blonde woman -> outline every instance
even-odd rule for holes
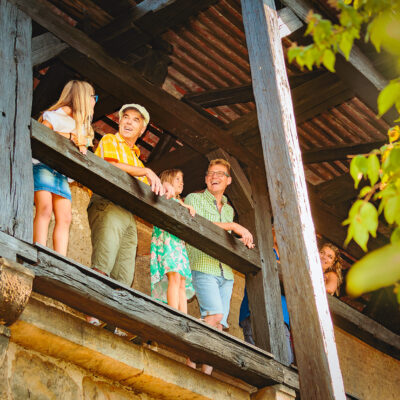
[[[34,199],[36,210],[33,226],[33,241],[46,246],[50,219],[53,211],[55,216],[55,225],[53,235],[53,246],[54,250],[65,256],[67,252],[70,225],[72,216],[71,209],[71,192],[66,177],[44,164],[34,160],[33,172],[34,176]],[[94,107],[98,97],[95,95],[93,87],[87,82],[73,80],[66,84],[58,101],[39,117],[39,122],[73,142],[79,149],[81,153],[86,154],[87,147],[91,146],[94,134],[91,124]]]
[[[342,269],[340,258],[340,252],[338,248],[331,243],[327,242],[328,243],[324,243],[319,252],[323,271],[326,290],[327,293],[331,295],[335,294],[338,295],[340,286],[343,280],[342,275],[341,269]]]

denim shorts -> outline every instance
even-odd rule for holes
[[[216,276],[193,270],[192,271],[192,281],[200,307],[201,316],[204,317],[210,315],[219,314],[223,315],[221,323],[225,328],[229,327],[227,320],[229,314],[230,304],[234,280],[228,280],[222,276]]]
[[[69,185],[67,179],[67,177],[52,169],[46,165],[42,163],[33,165],[34,191],[39,191],[44,190],[66,198],[71,201],[71,193]]]

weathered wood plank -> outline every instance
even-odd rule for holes
[[[13,254],[23,258],[30,262],[34,263],[37,262],[37,253],[36,249],[27,243],[5,233],[0,231],[0,246],[3,248],[7,248],[9,252],[13,253]],[[6,254],[0,254],[0,256],[6,257]]]
[[[400,360],[400,336],[394,333],[377,322],[353,309],[349,306],[338,299],[334,297],[329,296],[328,300],[331,314],[334,324],[349,333],[355,336],[364,342],[377,349],[399,360]]]
[[[327,301],[311,215],[297,134],[291,97],[286,72],[283,52],[277,26],[277,19],[274,2],[270,0],[242,0],[242,11],[253,82],[267,178],[281,260],[285,290],[290,315],[301,387],[301,397],[308,399],[345,399],[345,395],[338,357],[336,349],[332,322],[329,315]]]
[[[44,34],[37,36],[32,39],[32,66],[34,67],[43,63],[53,58],[59,54],[69,46],[62,42],[52,34],[49,32],[44,33]]]
[[[91,81],[112,95],[118,98],[124,103],[132,102],[139,103],[146,107],[151,113],[152,120],[185,143],[188,143],[202,153],[206,153],[216,147],[222,147],[243,162],[249,165],[256,165],[258,158],[249,152],[243,152],[242,146],[238,143],[223,130],[216,127],[213,123],[194,111],[191,107],[176,99],[173,96],[147,81],[136,71],[131,67],[112,58],[101,47],[82,32],[66,23],[62,18],[52,12],[47,1],[29,0],[11,0],[16,4],[33,19],[76,50],[67,51],[60,56],[64,63],[75,69],[83,75],[90,77]]]
[[[208,362],[218,369],[258,387],[279,383],[298,389],[297,373],[274,360],[270,354],[246,343],[228,334],[223,333],[196,319],[159,302],[148,296],[130,288],[72,261],[39,248],[39,264],[34,266],[27,264],[25,265],[35,272],[34,291],[60,301],[84,313],[95,316],[108,323],[113,324],[130,332],[140,335],[144,338],[153,340],[182,352],[197,362]]]
[[[170,232],[243,273],[259,270],[260,261],[256,252],[248,249],[237,239],[214,224],[199,216],[192,218],[188,211],[175,202],[154,195],[148,186],[100,158],[89,152],[87,156],[83,156],[72,143],[60,135],[56,135],[50,130],[32,119],[32,149],[35,157],[46,162],[46,164],[60,172],[75,179],[95,192],[109,199],[157,226]]]
[[[374,149],[379,148],[388,142],[382,140],[380,141],[366,143],[348,144],[344,145],[327,147],[323,148],[304,151],[302,154],[303,163],[305,164],[326,162],[329,161],[344,160],[348,159],[349,155],[363,154],[368,153]]]
[[[153,38],[157,37],[168,29],[187,20],[188,18],[216,2],[216,0],[145,0],[135,6],[115,19],[108,25],[103,28],[95,36],[96,41],[105,42],[106,48],[123,57],[134,50],[151,42]],[[135,40],[126,40],[130,36]]]
[[[0,147],[3,153],[0,159],[0,230],[25,241],[31,242],[33,233],[33,178],[30,143],[30,133],[29,129],[32,99],[31,31],[31,20],[13,4],[8,1],[1,1],[0,6],[0,70],[2,74],[0,81]]]
[[[289,354],[287,346],[287,342],[284,329],[284,324],[281,300],[281,293],[277,263],[273,248],[274,244],[272,230],[269,197],[265,175],[260,171],[250,170],[250,179],[254,203],[255,223],[257,239],[257,245],[260,253],[261,265],[261,271],[255,274],[246,274],[246,286],[248,295],[252,326],[256,344],[272,353],[276,359],[286,365],[290,364]]]

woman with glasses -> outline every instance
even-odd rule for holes
[[[33,160],[34,190],[34,201],[36,208],[36,212],[33,225],[33,241],[45,246],[47,242],[48,230],[52,212],[55,216],[55,225],[53,235],[53,246],[54,250],[65,256],[67,252],[70,225],[72,217],[71,204],[71,193],[67,178],[63,175],[37,160]],[[62,136],[72,141],[79,149],[82,154],[86,154],[88,146],[92,146],[94,134],[91,124],[95,104],[97,100],[93,87],[87,82],[73,80],[66,84],[57,102],[41,115],[39,119],[41,123]]]

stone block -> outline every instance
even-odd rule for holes
[[[0,258],[0,324],[5,325],[10,325],[16,321],[24,309],[29,299],[32,289],[32,284],[34,276],[33,272],[19,264],[13,261],[8,260],[4,258]]]
[[[11,391],[13,400],[21,400],[25,399],[36,400],[52,400],[56,399],[69,400],[76,400],[81,398],[81,390],[77,384],[67,373],[65,369],[61,368],[52,362],[46,361],[35,355],[24,351],[19,351],[15,356],[12,366],[12,370],[10,380]]]

